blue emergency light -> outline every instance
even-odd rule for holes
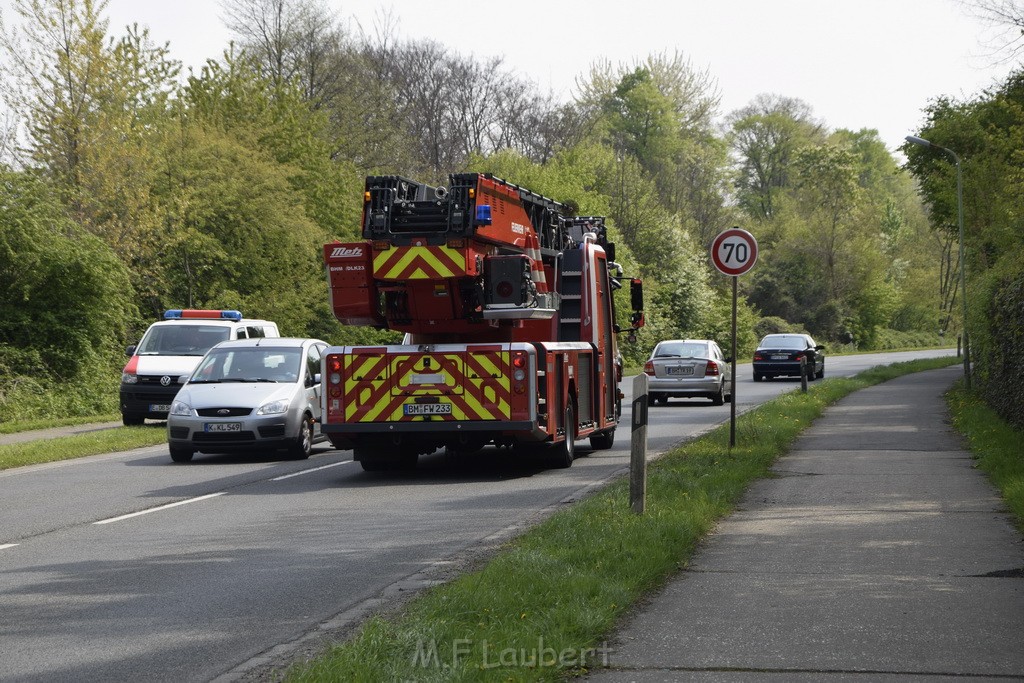
[[[492,209],[491,205],[483,204],[476,206],[476,223],[488,225],[492,223],[492,215],[491,211]]]
[[[164,316],[164,320],[185,319],[224,319],[236,322],[240,321],[243,317],[241,312],[236,310],[213,310],[191,309],[170,309],[165,311]]]

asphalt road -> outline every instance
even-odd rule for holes
[[[284,663],[299,650],[312,650],[320,635],[344,633],[368,613],[447,577],[536,521],[628,470],[629,422],[625,419],[613,449],[589,453],[586,440],[576,444],[580,459],[568,470],[547,470],[539,465],[496,456],[458,469],[438,454],[423,458],[416,472],[364,474],[349,452],[318,447],[310,461],[294,462],[262,457],[197,456],[191,465],[173,465],[164,446],[0,472],[0,681],[202,681],[259,678],[263,666]],[[649,457],[729,419],[729,406],[713,407],[705,400],[674,400],[649,410],[648,447]],[[800,388],[797,379],[753,383],[749,365],[738,367],[737,409],[740,413],[782,392]],[[827,358],[826,376],[851,375],[871,366],[953,351],[927,351]],[[628,411],[632,380],[623,383]]]

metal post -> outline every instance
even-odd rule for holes
[[[646,492],[646,465],[647,443],[648,405],[648,378],[646,374],[640,373],[633,379],[633,392],[632,415],[630,473],[630,506],[634,513],[643,514],[645,510]]]
[[[731,355],[732,359],[731,364],[731,374],[732,390],[730,404],[730,448],[735,447],[736,443],[736,407],[737,401],[736,390],[736,367],[737,345],[737,318],[738,276],[732,276],[732,319],[731,323],[732,341]]]
[[[959,239],[959,282],[961,291],[963,318],[962,324],[964,377],[966,389],[971,390],[972,384],[969,343],[966,283],[966,263],[964,253],[964,232],[963,217],[962,176],[961,161],[958,155],[952,150],[933,143],[928,140],[915,136],[905,136],[907,142],[927,148],[933,147],[950,156],[955,163],[957,178],[957,200]]]
[[[968,325],[967,298],[965,279],[966,263],[964,253],[964,235],[961,163],[959,157],[951,150],[945,150],[954,158],[957,172],[957,200],[958,206],[960,281],[963,316],[963,356],[965,385],[969,392],[972,387],[969,338],[967,329]]]

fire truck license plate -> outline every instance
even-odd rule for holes
[[[406,404],[403,406],[405,415],[439,415],[452,413],[452,404],[446,403],[437,403],[433,404]]]
[[[204,427],[206,432],[237,432],[241,431],[241,422],[231,422],[229,423],[205,423]]]
[[[692,366],[669,366],[667,369],[669,375],[693,375],[694,371]]]

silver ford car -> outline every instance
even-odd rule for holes
[[[174,462],[189,462],[196,451],[204,453],[251,452],[265,450],[283,450],[293,459],[309,458],[312,444],[325,438],[320,432],[321,356],[328,343],[315,339],[285,338],[261,338],[220,342],[208,351],[172,402],[167,420],[169,452]]]

